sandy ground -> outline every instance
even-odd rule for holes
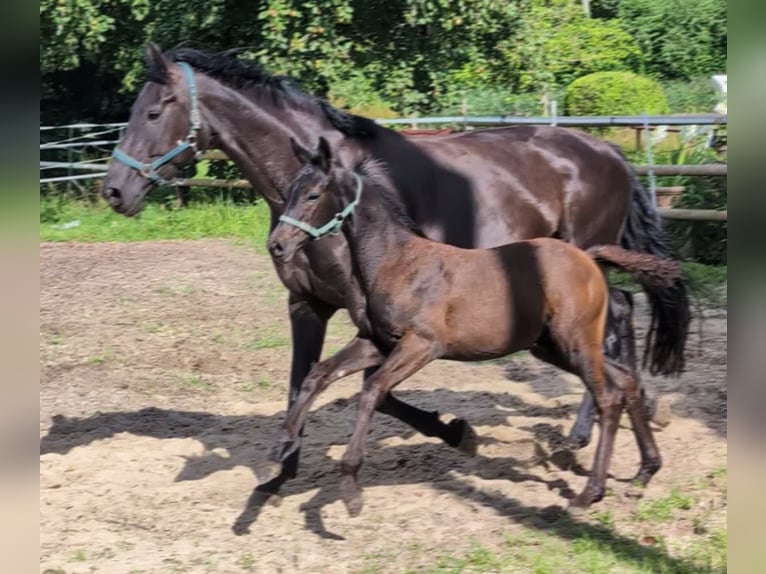
[[[505,534],[523,528],[540,528],[584,485],[594,447],[578,452],[576,467],[562,469],[549,458],[553,446],[569,431],[583,390],[579,380],[522,354],[506,360],[478,364],[434,363],[400,386],[399,397],[418,406],[467,419],[481,436],[478,456],[468,457],[434,439],[423,437],[383,414],[375,417],[361,477],[365,505],[360,517],[350,519],[338,497],[338,460],[352,429],[360,377],[345,378],[319,399],[309,419],[299,476],[283,487],[281,504],[258,505],[250,496],[256,482],[253,472],[283,417],[290,356],[285,294],[267,258],[250,248],[221,240],[124,244],[42,244],[41,249],[40,539],[41,571],[74,573],[203,572],[360,572],[374,563],[386,573],[430,565],[438,554],[458,551],[475,538],[490,546],[501,543]],[[688,371],[679,379],[643,377],[651,394],[660,394],[672,413],[670,424],[655,433],[666,464],[645,492],[647,498],[726,464],[726,310],[698,309],[691,339]],[[638,466],[638,453],[627,424],[619,431],[609,484],[612,492],[598,509],[628,516],[638,504],[627,482]],[[324,354],[337,350],[354,332],[344,313],[333,319]],[[636,321],[640,332],[646,321],[646,308],[639,303]],[[688,535],[689,525],[675,526],[678,536]]]

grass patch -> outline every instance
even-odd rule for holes
[[[269,231],[270,217],[268,206],[263,202],[252,205],[237,205],[231,202],[221,201],[210,203],[192,203],[181,209],[174,209],[158,204],[148,204],[142,212],[131,219],[114,212],[103,201],[93,206],[84,202],[65,199],[42,198],[40,208],[40,241],[122,242],[154,240],[216,238],[236,238],[251,242],[258,248],[263,248]]]
[[[673,517],[675,511],[680,510],[690,510],[696,501],[695,496],[685,495],[681,494],[680,489],[676,486],[668,496],[654,500],[641,502],[634,514],[634,518],[639,521],[651,521],[656,523],[667,522]]]
[[[255,560],[254,556],[250,553],[243,553],[238,560],[238,565],[244,570],[251,570],[255,564]]]
[[[505,546],[495,550],[474,542],[465,553],[442,555],[433,566],[408,570],[406,574],[521,573],[548,574],[604,574],[614,572],[644,574],[717,574],[726,572],[727,536],[725,532],[719,531],[699,539],[681,550],[678,556],[669,555],[665,540],[659,535],[644,538],[651,542],[643,544],[621,536],[610,528],[576,523],[564,518],[562,525],[552,527],[554,531],[563,528],[561,532],[523,530],[521,534],[507,537]]]
[[[287,336],[279,334],[275,332],[266,332],[242,343],[242,348],[247,351],[285,347],[290,344],[290,338]]]
[[[191,375],[182,377],[179,381],[180,385],[196,389],[203,390],[211,390],[213,385],[198,375]]]
[[[93,365],[102,365],[114,359],[114,355],[111,350],[107,350],[103,353],[89,358],[88,360],[88,364]]]

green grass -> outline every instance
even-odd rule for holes
[[[183,386],[189,387],[200,390],[212,390],[212,384],[204,379],[198,375],[186,375],[178,379],[178,383]]]
[[[249,552],[241,555],[238,561],[238,565],[244,570],[251,570],[255,564],[255,559],[253,555]]]
[[[245,341],[241,345],[242,349],[249,351],[265,349],[279,348],[289,346],[290,342],[290,338],[288,336],[280,334],[272,330],[270,330],[265,332],[257,334],[256,336]]]
[[[696,501],[694,496],[681,494],[679,487],[675,487],[668,496],[648,501],[642,501],[639,505],[634,514],[634,518],[639,521],[651,521],[655,523],[660,523],[669,521],[674,515],[675,511],[685,511],[690,509]]]
[[[256,247],[263,247],[268,234],[270,219],[268,206],[263,201],[253,206],[237,205],[223,201],[201,204],[191,204],[181,209],[172,209],[156,204],[150,204],[137,216],[130,218],[114,213],[109,207],[102,203],[92,206],[82,202],[66,200],[42,199],[40,207],[40,237],[41,241],[119,242],[170,239],[235,238],[254,242]],[[59,227],[78,220],[79,225],[66,229]]]
[[[610,528],[570,523],[563,526],[566,532],[531,531],[526,529],[520,534],[508,537],[504,546],[495,550],[474,542],[466,552],[439,556],[433,566],[408,570],[407,574],[527,573],[542,574],[609,574],[613,572],[643,574],[722,574],[726,571],[727,549],[727,534],[721,531],[697,537],[674,556],[668,554],[666,540],[660,535],[644,538],[652,541],[642,544],[620,536]]]

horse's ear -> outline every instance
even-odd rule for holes
[[[297,158],[302,164],[306,164],[312,162],[312,156],[310,152],[305,148],[298,143],[293,137],[290,137],[290,142],[293,152]]]
[[[170,60],[164,55],[159,47],[155,43],[151,42],[147,45],[146,54],[146,62],[148,67],[152,72],[152,77],[164,78],[166,82],[169,78]]]
[[[332,163],[332,152],[329,144],[324,137],[320,136],[316,159],[318,165],[325,173],[329,173]]]

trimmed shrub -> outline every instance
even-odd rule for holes
[[[652,79],[628,72],[597,72],[579,78],[571,83],[566,90],[565,101],[566,113],[573,116],[594,115],[639,115],[645,112],[649,114],[666,114],[669,110],[668,103],[660,84]]]

